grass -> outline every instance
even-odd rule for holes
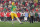
[[[13,26],[11,21],[8,22],[0,22],[0,27],[40,27],[40,22],[35,22],[32,24],[31,22],[31,24],[28,22],[23,22],[23,24],[18,23],[20,22],[14,21]]]

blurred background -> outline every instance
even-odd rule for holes
[[[26,21],[30,21],[30,18],[32,18],[31,16],[33,16],[33,19],[34,23],[35,21],[40,22],[40,0],[0,0],[0,21],[11,21],[11,17],[10,13],[11,13],[12,2],[15,2],[16,10],[16,14],[17,12],[18,17],[21,21],[28,20]],[[25,19],[26,16],[27,19]],[[14,20],[16,20],[15,17]],[[31,13],[30,15],[28,14]]]

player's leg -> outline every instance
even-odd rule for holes
[[[14,13],[11,13],[12,23],[13,25],[13,18],[14,20],[13,14]]]
[[[19,22],[20,23],[22,23],[19,19],[16,13],[14,13],[16,18]]]

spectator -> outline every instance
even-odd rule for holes
[[[38,8],[37,7],[36,12],[38,12]]]
[[[37,22],[38,13],[36,11],[35,14],[35,22]]]
[[[12,4],[12,1],[10,0],[9,3],[10,4]]]
[[[30,24],[32,22],[33,24],[33,20],[34,14],[32,10],[30,13],[31,17],[31,21]]]
[[[25,1],[23,1],[22,5],[26,6],[25,5]]]
[[[3,22],[4,18],[4,11],[2,11],[1,14],[1,19]]]
[[[20,11],[19,13],[18,11],[17,15],[20,20],[21,15]]]
[[[24,21],[26,22],[28,19],[28,12],[25,12],[25,16]]]
[[[18,3],[18,2],[15,3],[17,7]]]
[[[35,1],[34,6],[36,7],[38,5]]]
[[[7,11],[6,16],[7,16],[7,20],[10,21],[10,13],[11,12]]]
[[[4,8],[4,11],[6,11],[6,8]]]
[[[39,17],[39,23],[40,21],[40,12],[38,13]]]
[[[29,15],[29,20],[31,24],[31,18],[30,11],[28,17]]]
[[[5,11],[4,14],[4,22],[7,21],[7,17]]]
[[[1,20],[1,10],[0,12],[0,22]]]
[[[24,19],[25,14],[24,16],[24,14],[26,13],[22,12],[21,13],[21,18],[20,18],[22,22]]]

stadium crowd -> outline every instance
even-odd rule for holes
[[[40,23],[40,0],[39,1],[35,0],[0,0],[0,18],[3,22],[4,19],[9,20],[11,20],[11,15],[10,14],[11,12],[12,2],[15,2],[16,8],[16,12],[18,16],[18,17],[20,20],[29,21],[31,22],[32,19],[32,23],[34,21],[39,21]]]

